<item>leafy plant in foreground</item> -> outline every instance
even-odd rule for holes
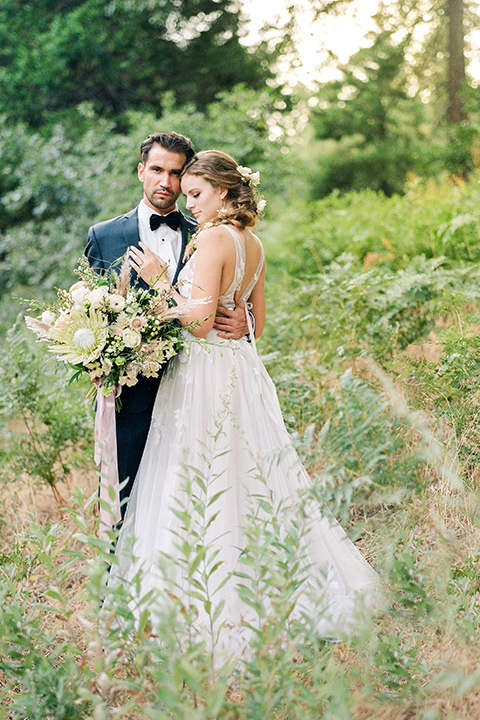
[[[334,406],[330,417],[323,426],[319,434],[316,453],[320,468],[316,471],[313,492],[315,496],[329,511],[347,521],[351,504],[367,506],[383,503],[399,504],[411,494],[422,490],[425,484],[425,478],[422,474],[425,458],[420,439],[405,419],[391,404],[388,398],[381,395],[374,386],[354,376],[350,370],[341,375],[339,391],[334,394]]]
[[[82,394],[83,390],[75,392],[68,385],[67,373],[56,374],[45,353],[34,352],[17,323],[7,334],[5,343],[0,353],[0,417],[4,425],[2,454],[4,463],[18,476],[26,472],[32,477],[50,486],[54,493],[58,493],[57,482],[67,478],[75,462],[85,462],[84,451],[90,450],[92,435],[92,414]],[[21,419],[21,430],[14,430],[12,423]]]

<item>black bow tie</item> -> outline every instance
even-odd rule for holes
[[[166,215],[152,214],[150,217],[150,227],[152,231],[159,229],[160,225],[165,223],[173,230],[178,230],[180,226],[180,214],[178,211],[174,211]]]

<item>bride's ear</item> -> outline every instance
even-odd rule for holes
[[[226,197],[228,193],[228,189],[227,188],[219,187],[219,194],[221,199],[224,200]]]

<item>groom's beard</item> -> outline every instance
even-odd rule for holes
[[[176,200],[177,198],[175,194],[168,189],[162,188],[162,192],[169,197],[162,198],[158,197],[154,192],[149,194],[145,193],[147,198],[153,207],[154,207],[158,210],[162,210],[163,211],[171,209],[175,209]]]

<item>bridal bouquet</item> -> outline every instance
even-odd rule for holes
[[[180,308],[176,307],[166,290],[159,293],[130,285],[130,270],[127,260],[123,262],[119,274],[100,275],[91,268],[86,260],[81,260],[75,273],[81,278],[67,291],[59,289],[57,302],[51,306],[43,306],[42,318],[25,317],[27,326],[37,334],[39,340],[50,343],[48,349],[61,361],[72,366],[77,374],[86,371],[99,390],[107,396],[120,386],[137,384],[139,376],[157,377],[163,365],[182,348],[181,326],[173,320],[180,315]]]
[[[42,311],[41,318],[25,317],[27,326],[35,332],[39,340],[49,343],[48,349],[61,361],[74,367],[75,377],[86,371],[94,384],[93,389],[97,391],[97,401],[95,427],[95,461],[100,467],[100,534],[105,537],[105,532],[121,519],[117,464],[115,403],[123,385],[136,385],[139,376],[157,377],[163,365],[182,348],[181,325],[175,321],[191,303],[176,306],[170,293],[164,290],[159,292],[130,285],[130,268],[127,258],[123,262],[118,274],[102,275],[95,272],[84,258],[75,272],[80,278],[68,291],[58,290],[56,303],[50,306],[35,304]]]

